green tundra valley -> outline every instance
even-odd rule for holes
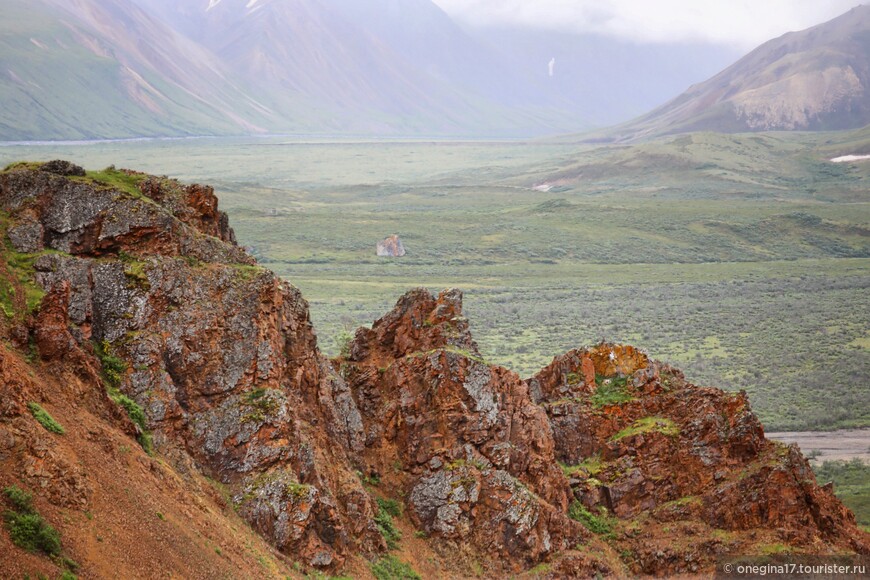
[[[565,139],[524,142],[359,141],[331,142],[274,137],[251,139],[196,139],[0,147],[0,163],[63,157],[89,168],[125,167],[213,185],[240,241],[261,263],[300,288],[309,302],[321,349],[337,355],[344,336],[384,314],[401,294],[413,287],[461,288],[474,335],[486,360],[529,376],[567,349],[604,340],[633,344],[682,369],[694,383],[748,391],[753,408],[769,431],[870,427],[867,386],[870,366],[870,205],[865,190],[870,162],[832,163],[830,159],[870,151],[870,129],[842,133],[687,134],[636,145],[590,145]],[[408,253],[402,258],[377,257],[375,244],[392,233],[400,237]]]

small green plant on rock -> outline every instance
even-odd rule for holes
[[[115,390],[110,390],[109,395],[111,399],[125,409],[130,419],[139,427],[140,431],[137,440],[144,451],[150,455],[153,450],[153,446],[150,433],[147,429],[146,422],[146,417],[143,409],[134,401],[125,395]]]
[[[94,344],[96,354],[101,364],[103,377],[110,388],[116,389],[120,387],[123,376],[127,369],[125,361],[116,355],[112,346],[107,340],[103,340]]]
[[[334,341],[339,352],[339,356],[343,359],[349,358],[351,345],[354,337],[350,330],[346,329],[342,329],[335,338]]]
[[[612,517],[607,515],[603,507],[601,515],[596,515],[591,512],[579,501],[575,500],[569,507],[568,516],[572,519],[579,522],[592,532],[599,535],[611,535],[616,522]]]
[[[402,505],[399,501],[392,499],[377,498],[377,503],[380,509],[385,511],[389,514],[394,517],[401,517],[403,510]]]
[[[295,500],[298,501],[302,499],[307,496],[311,487],[310,485],[297,483],[298,482],[290,482],[286,484],[285,489],[286,493]]]
[[[250,408],[250,411],[242,417],[242,422],[245,423],[251,422],[260,423],[277,410],[279,406],[278,402],[268,396],[268,391],[264,388],[256,388],[246,393],[243,398],[244,404]]]
[[[596,408],[600,408],[606,406],[619,404],[633,400],[632,395],[628,392],[627,387],[628,380],[627,377],[605,377],[601,375],[596,375],[596,381],[597,387],[596,391],[590,398],[592,405]]]
[[[604,466],[599,454],[598,454],[585,459],[576,465],[569,465],[559,462],[559,466],[567,478],[576,475],[587,475],[590,477],[597,475],[602,469]]]
[[[147,275],[148,262],[134,260],[124,263],[124,273],[128,280],[127,289],[133,289],[150,290],[150,282]]]
[[[49,413],[38,404],[34,402],[29,402],[27,406],[31,413],[38,423],[44,427],[47,431],[58,434],[64,434],[65,430],[62,425],[55,420]]]
[[[144,410],[134,400],[120,392],[119,388],[123,377],[128,367],[125,361],[116,354],[111,344],[106,339],[94,344],[96,354],[101,363],[103,377],[107,386],[107,392],[111,400],[122,407],[126,412],[131,421],[139,427],[139,433],[137,440],[144,451],[150,455],[153,450],[151,436],[147,428],[147,420]]]
[[[379,474],[374,473],[367,475],[363,475],[362,472],[357,472],[357,474],[360,478],[363,484],[367,486],[374,487],[378,487],[381,483]]]
[[[117,169],[112,165],[100,171],[88,171],[85,177],[71,177],[72,180],[87,183],[96,184],[100,184],[128,194],[134,198],[144,201],[151,201],[141,193],[139,187],[140,183],[145,179],[145,175]]]
[[[624,438],[643,433],[657,432],[672,437],[679,435],[679,427],[671,420],[667,418],[657,417],[646,417],[637,420],[630,426],[622,430],[611,437],[611,441],[617,441]]]

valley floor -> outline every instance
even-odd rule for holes
[[[628,147],[597,147],[567,142],[321,142],[277,138],[21,145],[0,147],[0,166],[21,159],[69,158],[91,168],[117,165],[214,185],[240,240],[262,263],[300,288],[309,301],[321,349],[337,355],[340,335],[371,323],[410,287],[460,287],[466,294],[466,308],[483,356],[528,377],[565,350],[604,339],[638,345],[654,357],[680,366],[694,382],[745,391],[768,431],[870,427],[867,385],[870,379],[870,200],[866,199],[868,166],[827,161],[870,142],[868,131],[843,134],[689,135]],[[375,243],[390,234],[400,234],[409,255],[394,260],[375,257]]]
[[[857,459],[870,463],[870,429],[856,429],[852,430],[840,430],[825,432],[812,431],[808,432],[766,432],[767,437],[788,444],[797,443],[805,456],[809,457],[813,463],[822,463],[826,461],[847,461]]]

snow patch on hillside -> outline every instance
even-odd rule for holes
[[[846,155],[830,159],[831,162],[836,163],[840,163],[857,161],[870,160],[870,155]]]

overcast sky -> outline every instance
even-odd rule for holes
[[[516,25],[575,32],[595,32],[639,42],[666,42],[699,41],[727,45],[745,51],[788,31],[801,30],[831,19],[862,3],[861,0],[433,0],[446,12],[460,21],[475,25]]]

